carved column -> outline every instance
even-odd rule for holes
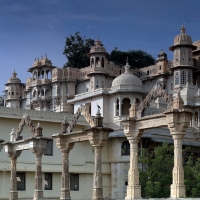
[[[128,174],[128,180],[127,193],[125,199],[127,200],[140,199],[141,197],[141,187],[139,183],[139,179],[138,160],[138,144],[140,139],[143,132],[144,131],[139,129],[140,125],[140,124],[137,123],[137,119],[133,116],[136,116],[136,109],[135,111],[136,106],[134,103],[129,110],[130,112],[129,117],[128,117],[123,120],[122,120],[124,127],[124,133],[126,136],[130,144],[130,166]]]
[[[182,141],[185,133],[181,132],[174,132],[170,134],[172,135],[174,142],[174,166],[172,174],[173,174],[173,181],[171,187],[171,198],[180,198],[180,197],[184,198],[185,197],[185,193],[184,176],[184,172],[182,160]]]
[[[43,152],[39,153],[34,153],[36,162],[35,180],[35,187],[34,196],[33,200],[43,200],[43,185],[42,170],[42,156]]]
[[[178,92],[177,96],[173,101],[173,105],[171,109],[170,109],[165,112],[167,124],[174,141],[174,160],[173,177],[173,181],[171,187],[171,193],[170,197],[173,198],[185,198],[185,194],[184,175],[184,171],[182,161],[182,141],[185,134],[185,132],[188,126],[191,119],[191,110],[185,109],[184,108],[184,103],[180,95],[180,92]]]
[[[119,97],[119,116],[121,116],[121,105],[122,105],[121,101],[121,97]]]
[[[33,200],[43,200],[43,186],[42,169],[42,156],[44,153],[46,149],[47,144],[47,140],[42,140],[41,138],[38,140],[36,140],[32,143],[34,143],[34,149],[33,147],[32,151],[35,156],[36,165],[35,178],[35,185],[34,196]],[[37,134],[41,134],[41,128],[38,124],[37,129]]]
[[[138,161],[138,144],[139,140],[140,139],[131,137],[132,138],[128,138],[130,145],[130,166],[128,174],[128,182],[127,191],[127,195],[125,199],[130,200],[137,198],[141,198],[141,187],[139,183],[139,178]]]
[[[95,165],[93,177],[93,195],[92,200],[104,200],[103,196],[102,179],[102,162],[101,158],[102,150],[103,146],[93,146],[94,148],[95,153],[94,162],[95,162],[94,165]]]
[[[107,141],[109,132],[113,131],[112,129],[103,127],[91,127],[93,128],[85,129],[85,131],[87,131],[89,141],[92,146],[93,146],[95,154],[94,157],[94,165],[93,184],[93,193],[92,200],[104,200],[103,195],[103,191],[102,184],[103,180],[102,169],[102,160],[101,158],[102,154],[102,150],[105,143]],[[99,122],[97,123],[94,122],[94,124],[99,125],[101,126],[102,121],[101,116],[96,116],[96,120],[97,122],[99,118]]]
[[[18,200],[17,182],[16,172],[16,168],[17,158],[20,156],[21,152],[22,151],[15,151],[17,152],[13,152],[8,154],[10,158],[11,164],[11,168],[10,183],[10,196],[9,200]]]
[[[69,173],[69,154],[70,150],[74,147],[74,143],[70,143],[72,144],[69,144],[67,149],[63,150],[61,150],[62,156],[62,167],[61,184],[61,192],[60,199],[65,200],[71,200],[70,194],[69,181],[70,176]]]

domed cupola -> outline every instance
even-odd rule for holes
[[[191,84],[193,81],[193,69],[194,71],[193,56],[192,51],[196,49],[197,48],[192,42],[192,38],[184,32],[186,30],[184,26],[182,26],[181,29],[181,33],[174,38],[174,45],[168,49],[174,52],[174,57],[172,69],[174,74],[174,90],[175,92],[179,91],[186,86],[187,83]]]
[[[17,72],[16,74],[15,69],[13,73],[12,72],[12,77],[9,79],[7,83],[21,83],[21,81],[18,77],[17,79]]]
[[[158,55],[157,61],[158,60],[160,60],[167,59],[167,55],[162,49],[161,51]]]
[[[106,51],[106,50],[101,41],[98,39],[99,40],[95,41],[95,45],[90,49],[90,54],[97,53],[103,53],[108,54]]]
[[[187,35],[185,32],[186,28],[184,26],[183,24],[180,30],[181,30],[181,33],[174,38],[174,45],[169,48],[172,52],[177,46],[186,46],[192,48],[194,50],[197,48],[195,47],[197,46],[193,45],[191,36]]]
[[[130,68],[128,61],[127,59],[127,62],[125,66],[124,65],[125,71],[125,72],[121,74],[121,75],[117,77],[113,80],[111,88],[114,90],[124,90],[128,91],[126,90],[137,91],[142,91],[142,81],[136,76],[131,73]]]

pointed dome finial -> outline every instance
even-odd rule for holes
[[[184,23],[181,28],[181,33],[185,33],[186,28],[184,27]]]
[[[17,74],[14,69],[14,73],[13,71],[12,75],[14,77],[18,76],[17,75]]]
[[[128,56],[126,60],[126,65],[124,66],[125,68],[125,73],[130,73],[130,66],[128,62]]]
[[[128,56],[126,59],[126,65],[130,64],[128,62]]]

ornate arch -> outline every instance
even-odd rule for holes
[[[34,125],[33,124],[33,123],[30,118],[28,114],[24,114],[20,123],[19,124],[17,129],[15,133],[15,140],[19,139],[19,137],[21,133],[23,130],[25,123],[29,128],[29,129],[33,135],[34,136],[35,136],[35,132],[36,130]]]
[[[67,129],[67,133],[69,133],[73,131],[74,127],[76,124],[81,114],[83,115],[85,119],[91,127],[94,127],[94,121],[92,117],[89,112],[89,111],[86,107],[86,106],[81,104],[78,109],[74,115],[73,120],[72,118],[71,124],[70,122]]]
[[[152,100],[157,98],[160,97],[168,104],[168,107],[172,106],[173,100],[172,96],[167,93],[162,87],[163,86],[158,85],[156,86],[154,86],[143,101],[144,102],[141,102],[137,108],[137,111],[142,112],[143,112],[148,105],[149,105]]]

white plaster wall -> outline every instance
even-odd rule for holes
[[[156,84],[156,80],[150,80],[148,81],[143,81],[143,83],[142,87],[143,91],[147,92],[148,94],[149,92]]]
[[[173,75],[169,76],[167,78],[166,90],[168,93],[169,94],[173,94],[174,88],[174,79]],[[173,88],[172,86],[173,89],[171,91],[171,82],[173,84]]]
[[[75,86],[75,95],[80,94],[86,92],[87,92],[87,88],[89,91],[89,87],[88,89],[90,82],[89,80],[85,80],[87,81],[83,81],[79,83]]]
[[[101,116],[104,117],[104,112],[103,114],[104,108],[103,96],[97,96],[99,97],[94,97],[92,98],[91,107],[91,115],[94,116],[96,115],[98,109],[97,108],[97,103],[101,108],[100,113],[101,111]]]

